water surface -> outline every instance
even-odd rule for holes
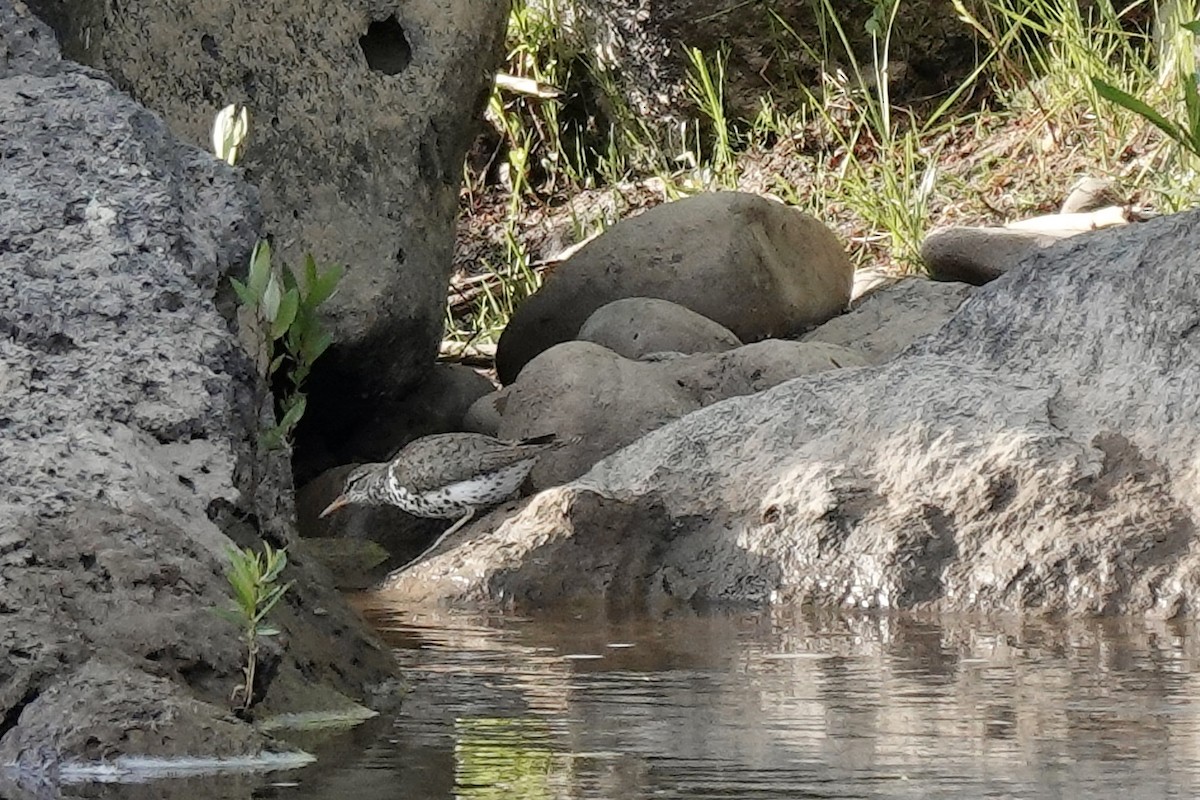
[[[400,715],[368,726],[350,745],[320,753],[323,762],[267,792],[277,797],[424,800],[431,798],[505,798],[519,800],[606,798],[1105,798],[1192,798],[1200,791],[1200,650],[1195,628],[1152,623],[930,621],[779,614],[681,614],[653,619],[612,620],[596,613],[538,619],[365,607],[396,651],[412,687]]]

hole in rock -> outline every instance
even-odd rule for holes
[[[202,50],[210,57],[214,59],[219,59],[219,49],[215,38],[209,34],[203,34],[200,41]]]
[[[406,38],[403,29],[394,14],[385,19],[371,22],[365,35],[360,37],[359,43],[369,67],[373,70],[390,75],[398,74],[406,68],[411,60],[411,47]]]

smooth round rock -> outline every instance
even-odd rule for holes
[[[481,433],[492,436],[496,436],[498,432],[507,389],[501,389],[490,393],[478,398],[470,407],[463,418],[462,428],[466,431]]]
[[[851,348],[860,352],[873,364],[882,364],[922,337],[934,333],[953,315],[975,288],[969,284],[908,277],[874,289],[855,302],[854,309],[829,321],[801,337],[803,342],[823,342]]]
[[[849,304],[854,270],[839,240],[826,225],[797,209],[754,195],[737,192],[718,192],[681,199],[617,223],[559,265],[540,290],[518,307],[499,341],[496,362],[500,382],[509,384],[532,358],[554,345],[573,339],[591,314],[610,301],[632,297],[651,297],[672,301],[723,325],[744,342],[793,335],[829,319]]]
[[[722,352],[739,346],[743,343],[728,329],[716,322],[676,303],[655,298],[638,297],[618,300],[603,306],[591,315],[580,329],[576,339],[602,345],[627,358],[639,359],[648,354],[660,352],[695,353],[704,352]]]
[[[996,279],[1042,248],[1059,241],[1059,237],[1032,232],[990,227],[955,227],[933,232],[922,243],[921,254],[931,277],[936,280],[962,282],[980,286]]]

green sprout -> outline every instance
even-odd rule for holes
[[[332,337],[320,321],[317,310],[334,293],[345,269],[336,265],[320,271],[310,253],[306,257],[301,281],[289,269],[273,269],[269,242],[261,239],[254,249],[246,282],[230,279],[241,304],[257,316],[263,331],[267,380],[273,382],[282,367],[286,381],[278,398],[280,416],[278,423],[264,434],[264,444],[272,450],[287,443],[306,409],[305,384],[315,361],[331,346]]]
[[[254,248],[246,281],[230,280],[243,307],[255,317],[262,332],[258,360],[267,380],[275,388],[279,421],[263,434],[263,444],[270,450],[289,444],[291,435],[306,410],[306,397],[303,388],[315,361],[332,344],[332,338],[320,321],[317,310],[335,291],[344,273],[344,267],[334,266],[320,272],[312,255],[306,255],[301,281],[289,269],[273,269],[269,242],[261,239]],[[230,104],[217,113],[212,128],[213,153],[233,167],[242,153],[249,129],[249,111],[239,104]],[[281,388],[274,380],[277,372],[284,366],[286,379]]]
[[[264,621],[295,581],[280,585],[277,580],[287,564],[286,549],[275,550],[264,541],[262,554],[247,548],[232,547],[227,550],[228,564],[225,574],[233,593],[234,602],[229,608],[214,608],[216,614],[238,626],[246,651],[246,660],[243,669],[243,682],[231,692],[231,701],[239,703],[242,711],[248,710],[253,703],[253,689],[259,649],[259,638],[279,635],[280,630]]]

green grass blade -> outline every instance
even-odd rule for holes
[[[1097,78],[1093,77],[1091,81],[1098,94],[1103,98],[1139,115],[1157,127],[1174,140],[1186,146],[1188,142],[1188,138],[1177,124],[1170,121],[1146,103],[1131,95]]]

